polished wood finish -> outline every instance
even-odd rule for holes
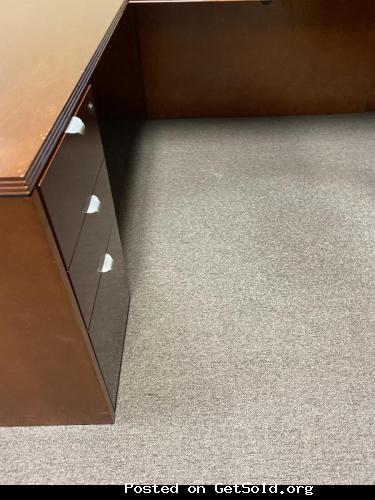
[[[177,117],[275,115],[357,112],[364,111],[374,75],[375,59],[375,3],[371,0],[276,0],[267,6],[257,2],[242,3],[169,3],[154,5],[136,5],[147,112],[150,118]]]
[[[248,3],[251,2],[255,2],[262,3],[262,0],[129,0],[129,4],[170,4],[175,3],[179,4],[184,3],[224,3],[237,2],[235,3],[244,2]],[[280,1],[278,0],[263,0],[264,4],[274,1]]]
[[[366,111],[375,111],[375,67],[374,69],[374,76],[373,81],[368,97],[366,107]]]
[[[84,135],[77,134],[73,135],[65,134],[55,153],[45,174],[39,183],[39,188],[67,269],[69,267],[82,225],[85,216],[84,211],[93,192],[98,173],[104,157],[101,139],[94,108],[91,90],[88,89],[74,114],[81,119],[85,125],[85,131]]]
[[[1,272],[0,301],[0,351],[1,355],[0,372],[0,426],[12,425],[101,424],[114,422],[113,409],[107,394],[91,345],[75,302],[72,291],[36,190],[32,198],[0,199],[0,225],[1,241],[0,250]]]
[[[82,315],[87,327],[89,324],[100,277],[99,267],[106,252],[109,237],[115,214],[110,186],[105,162],[103,162],[94,191],[94,194],[102,201],[99,213],[86,214],[83,226],[76,246],[71,265],[69,269],[69,273]]]
[[[126,281],[122,249],[118,227],[115,219],[107,251],[114,260],[113,269],[109,272],[101,275],[99,286],[89,330],[89,334],[110,396],[114,407],[116,403],[126,326],[129,302],[129,296]]]
[[[143,86],[142,66],[139,53],[139,46],[136,15],[136,6],[129,5],[126,10],[126,14],[121,19],[94,73],[92,82],[94,91],[94,96],[98,112],[100,118],[141,118],[146,116],[146,111]]]
[[[0,195],[21,196],[31,192],[46,163],[66,126],[72,111],[75,107],[126,6],[126,0],[56,0],[30,0],[19,2],[11,0],[1,0],[0,58],[1,62],[0,81]]]

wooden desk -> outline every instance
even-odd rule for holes
[[[131,117],[152,118],[358,112],[375,109],[375,3],[371,0],[290,0],[227,2],[210,1],[124,0],[26,0],[22,2],[3,0],[0,36],[0,271],[0,425],[103,423],[113,422],[128,297],[124,282],[121,250],[98,125],[102,117]],[[104,321],[109,307],[113,321]]]
[[[121,250],[92,95],[87,90],[92,73],[125,9],[126,3],[121,0],[55,0],[37,0],[18,2],[3,0],[1,4],[0,58],[1,62],[0,87],[0,264],[0,425],[80,424],[113,422],[128,302]],[[85,128],[84,133],[66,130],[74,114],[80,118]],[[102,204],[96,211],[87,204],[96,195]],[[108,312],[111,318],[110,324],[106,321]]]

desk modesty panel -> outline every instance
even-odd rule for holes
[[[274,0],[270,2],[173,2],[151,3],[139,0],[128,7],[126,17],[134,17],[133,28],[137,35],[138,65],[143,91],[143,105],[139,101],[138,114],[147,118],[225,117],[342,113],[374,110],[375,98],[375,3],[371,0]],[[116,31],[100,63],[106,75],[116,63],[116,79],[100,79],[100,85],[95,88],[97,101],[107,116],[123,116],[130,112],[135,114],[134,103],[130,104],[124,96],[129,88],[128,77],[129,58],[122,52],[129,42],[122,29]]]
[[[201,2],[94,0],[30,0],[20,3],[2,0],[0,99],[0,381],[0,425],[106,424],[114,421],[117,394],[128,309],[127,269],[124,264],[120,236],[110,184],[112,151],[102,144],[101,123],[105,118],[146,118],[246,116],[359,112],[375,109],[375,3],[371,0],[297,0]]]

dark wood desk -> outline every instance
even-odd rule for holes
[[[80,424],[113,422],[128,303],[122,253],[93,97],[88,87],[93,71],[125,9],[126,3],[121,0],[60,0],[53,2],[38,0],[16,3],[4,0],[2,7],[0,99],[0,257],[1,261],[0,296],[0,425]],[[75,127],[78,119],[83,128]]]
[[[81,424],[113,422],[128,302],[120,242],[99,129],[101,118],[126,117],[150,118],[238,116],[361,112],[375,109],[375,3],[371,0],[290,0],[227,2],[210,1],[116,0],[30,0],[20,3],[3,0],[0,39],[0,270],[0,425]]]

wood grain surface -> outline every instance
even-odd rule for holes
[[[247,2],[255,2],[262,3],[262,0],[129,0],[129,3],[136,4],[140,3],[145,4],[178,3],[214,3]],[[273,2],[271,1],[280,1],[278,0],[263,0],[263,3],[268,4]]]
[[[306,114],[360,112],[365,110],[375,71],[375,2],[371,0],[274,0],[270,5],[263,5],[259,2],[241,3],[172,3],[136,5],[147,114],[150,118]]]
[[[37,189],[31,197],[0,199],[0,225],[1,243],[0,247],[1,273],[0,300],[0,351],[1,355],[0,372],[0,426],[21,425],[37,425],[113,423],[114,413],[107,392],[60,256],[46,218]]]
[[[92,61],[96,59],[104,49],[107,41],[106,35],[114,29],[127,2],[122,0],[25,0],[18,2],[12,0],[0,0],[1,18],[0,43],[0,195],[27,194],[32,188],[47,156],[51,152],[68,117],[64,115],[64,111],[68,112],[77,102],[68,103],[72,99],[78,101],[80,95],[74,95],[74,91],[93,68]],[[44,155],[40,153],[41,149],[45,148]]]
[[[146,116],[143,83],[142,66],[139,55],[139,45],[136,15],[136,5],[128,5],[125,15],[121,19],[102,56],[93,75],[92,82],[96,106],[99,117],[103,119],[124,118],[142,118]],[[111,77],[114,73],[115,67],[115,77]]]

